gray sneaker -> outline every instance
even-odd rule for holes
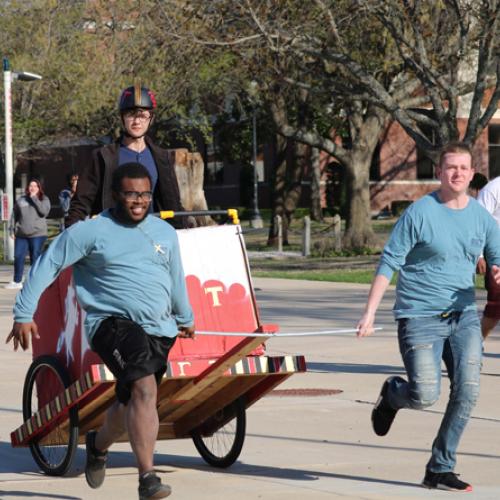
[[[86,436],[86,454],[87,452],[85,472],[86,480],[89,486],[94,489],[99,488],[103,483],[105,476],[107,456],[108,452],[101,452],[95,448],[95,438],[98,431],[89,431]]]
[[[139,479],[139,486],[138,490],[139,496],[139,500],[154,499],[166,498],[171,494],[171,490],[170,486],[161,483],[160,478],[156,475],[154,471],[143,474]]]

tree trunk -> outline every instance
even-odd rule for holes
[[[186,211],[199,211],[208,209],[203,188],[204,172],[204,166],[202,156],[198,153],[191,153],[186,149],[175,149],[168,152],[171,164],[174,166],[179,187],[181,202]],[[211,225],[216,223],[208,216],[196,216],[196,225],[200,226]]]
[[[272,211],[271,222],[268,237],[267,246],[277,246],[278,240],[277,227],[275,227],[275,216],[278,215],[285,219],[284,215],[285,211],[284,208],[286,177],[286,172],[287,168],[286,161],[287,139],[276,133],[275,162],[273,170],[272,189]],[[283,219],[283,226],[287,222]]]
[[[320,157],[320,152],[318,148],[311,148],[311,205],[310,209],[311,219],[317,221],[323,221],[323,215],[321,205],[321,180]]]
[[[343,240],[344,248],[360,249],[379,246],[379,242],[372,229],[371,218],[369,179],[371,163],[382,131],[386,125],[388,113],[370,105],[365,111],[360,103],[354,103],[349,114],[349,123],[352,142],[352,148],[348,157],[344,162],[348,176],[348,186],[349,208],[346,223],[346,230]]]
[[[348,175],[349,186],[348,191],[350,197],[349,202],[349,211],[346,223],[346,231],[343,240],[344,247],[355,249],[377,246],[379,242],[373,231],[371,223],[370,195],[369,188],[369,174],[373,153],[374,151],[370,148],[357,148],[352,150],[351,161],[345,165]]]
[[[302,182],[305,170],[307,168],[309,147],[303,143],[295,142],[294,145],[294,155],[291,163],[287,169],[287,179],[286,194],[284,204],[284,211],[286,222],[284,220],[283,229],[283,245],[289,245],[288,234],[288,230],[290,226],[293,214],[299,203],[302,192]]]

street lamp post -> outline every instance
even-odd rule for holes
[[[37,74],[28,72],[15,72],[11,71],[8,58],[3,58],[4,86],[4,100],[5,122],[5,192],[7,199],[7,220],[9,220],[11,215],[14,203],[13,182],[13,158],[12,135],[12,109],[11,86],[13,80],[28,81],[39,80],[43,77]],[[7,260],[12,261],[14,258],[14,241],[8,237],[6,239],[7,245],[6,252]]]
[[[252,140],[253,152],[252,156],[253,168],[253,182],[252,205],[252,214],[250,220],[250,226],[253,228],[263,228],[263,221],[260,214],[258,200],[258,185],[259,177],[258,179],[257,158],[257,115],[256,102],[257,82],[252,81],[250,85],[250,95],[252,99]]]

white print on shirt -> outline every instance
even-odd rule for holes
[[[162,248],[161,245],[162,244],[154,244],[156,254],[157,253],[165,254],[165,253]]]
[[[124,369],[125,367],[125,363],[119,351],[115,348],[113,352],[113,355],[115,359],[121,368]]]
[[[137,227],[137,228],[153,246],[155,250],[155,254],[163,256],[159,258],[162,265],[166,265],[168,268],[169,264],[168,257],[166,256],[166,252],[162,249],[162,245],[158,243],[156,243],[153,239],[142,227],[138,226]]]
[[[64,302],[65,315],[64,322],[64,329],[60,332],[56,349],[56,353],[60,353],[65,347],[67,365],[69,366],[71,362],[75,360],[73,349],[73,341],[79,322],[79,310],[76,297],[76,294],[73,282],[73,278],[72,277],[68,286],[66,296]]]

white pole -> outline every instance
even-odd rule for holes
[[[13,160],[12,137],[12,120],[11,97],[11,91],[12,77],[8,59],[3,59],[4,79],[4,98],[5,120],[5,191],[7,196],[8,204],[7,214],[10,220],[14,202],[13,197]],[[6,252],[8,261],[13,261],[14,257],[14,240],[7,235],[7,247]]]
[[[302,256],[306,257],[310,256],[311,240],[311,220],[310,216],[304,216],[303,223],[302,247]]]
[[[346,329],[338,329],[322,331],[296,332],[281,333],[277,332],[262,333],[234,332],[206,331],[196,331],[194,335],[203,335],[224,336],[233,337],[231,336],[250,337],[265,337],[269,338],[271,337],[275,338],[286,337],[298,337],[305,336],[303,337],[313,336],[334,335],[348,333],[355,333],[359,331],[357,328],[350,328]],[[374,327],[374,331],[382,330],[384,327]]]

